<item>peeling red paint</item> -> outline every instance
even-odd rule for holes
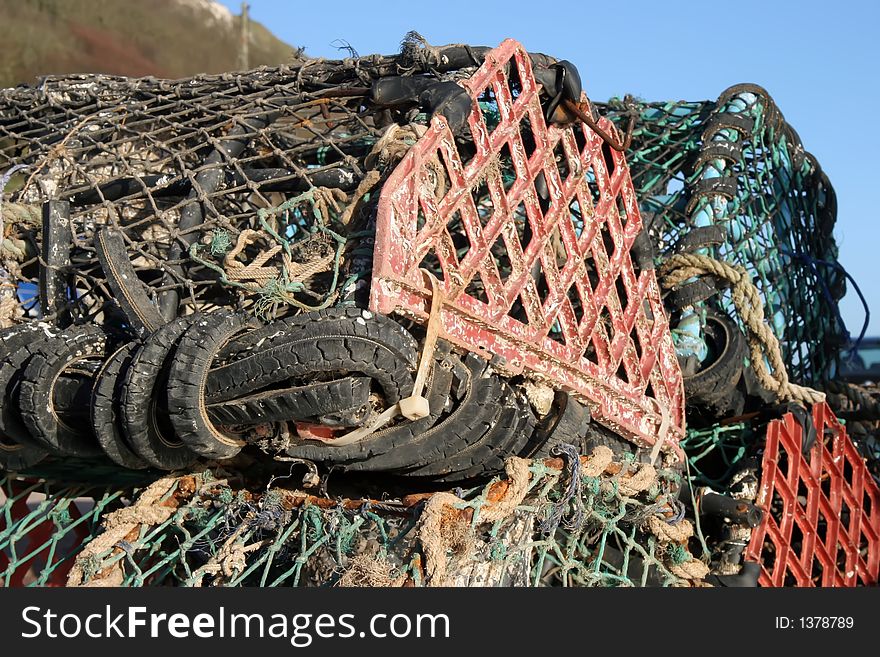
[[[661,427],[668,426],[666,448],[681,457],[678,441],[684,436],[684,395],[682,379],[653,269],[635,272],[629,251],[642,226],[635,194],[623,153],[603,148],[602,138],[583,123],[570,127],[546,126],[528,55],[518,42],[507,39],[464,84],[474,101],[469,123],[477,153],[465,162],[443,117],[435,116],[428,131],[408,153],[383,187],[378,214],[370,308],[385,314],[396,312],[422,323],[427,319],[431,293],[419,271],[426,254],[434,254],[442,267],[444,299],[441,336],[484,357],[497,356],[498,368],[509,375],[522,373],[574,394],[590,407],[594,419],[642,446],[654,445]],[[477,101],[488,88],[492,91],[502,121],[490,132]],[[447,225],[457,211],[470,245],[460,261]],[[485,181],[494,211],[481,216],[470,191]],[[503,146],[507,145],[516,178],[506,191],[498,165]],[[516,228],[516,209],[522,204],[532,236],[523,250]],[[449,186],[438,200],[430,180],[440,162],[448,175]],[[520,134],[520,122],[527,117],[536,146],[529,157]],[[534,184],[540,173],[544,177],[551,200],[544,214]],[[491,248],[501,243],[511,272],[502,277]],[[522,89],[513,97],[505,68],[516,65]],[[479,273],[488,303],[465,291]],[[553,151],[561,145],[569,173],[564,180]],[[539,291],[534,271],[540,266],[548,292]],[[508,315],[518,299],[526,318]],[[582,218],[580,227],[574,220],[572,207],[575,202]],[[582,133],[584,148],[578,152],[575,130]],[[607,131],[611,124],[604,118],[600,122]],[[581,311],[579,319],[571,295]]]

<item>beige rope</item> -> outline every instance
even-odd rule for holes
[[[425,556],[426,582],[428,586],[447,586],[448,556],[450,552],[462,559],[473,550],[475,543],[475,534],[467,509],[460,508],[468,503],[450,492],[440,492],[431,496],[421,516],[418,534]],[[479,511],[478,523],[492,523],[509,517],[523,501],[527,495],[530,476],[528,460],[511,456],[504,465],[509,479],[495,484],[506,486],[498,499],[488,503]]]
[[[246,229],[239,234],[235,247],[228,252],[224,259],[224,268],[229,279],[239,282],[253,282],[254,289],[259,289],[272,280],[276,280],[280,275],[280,268],[263,266],[281,250],[281,246],[276,244],[267,250],[261,251],[253,261],[246,265],[236,259],[247,246],[253,243],[262,236],[261,231]]]
[[[266,264],[282,250],[281,245],[276,244],[258,254],[251,263],[245,264],[237,259],[246,247],[265,236],[261,230],[245,229],[240,233],[235,245],[224,257],[223,265],[228,279],[242,284],[252,291],[260,291],[268,283],[281,277],[283,267],[289,282],[302,282],[321,272],[330,270],[335,260],[335,254],[331,252],[305,263],[294,262],[285,252],[281,254],[282,266],[266,266]]]
[[[470,524],[463,510],[456,508],[456,505],[464,504],[463,500],[451,493],[439,492],[430,497],[420,518],[420,524],[418,535],[425,557],[426,585],[431,586],[446,586],[448,568],[447,555],[451,551],[460,555],[468,553],[473,545],[473,537]]]
[[[583,476],[595,478],[600,476],[612,463],[614,459],[614,455],[613,451],[610,447],[603,445],[594,447],[590,456],[581,458],[581,471]]]
[[[410,124],[403,126],[393,123],[385,131],[366,157],[363,164],[369,169],[375,169],[384,168],[396,163],[402,159],[413,145],[424,135],[427,130],[425,126]]]
[[[668,523],[656,515],[652,515],[645,520],[648,531],[656,536],[661,544],[677,544],[687,547],[687,541],[694,533],[693,527],[688,520],[682,520],[673,524]],[[691,556],[689,560],[679,564],[670,564],[669,569],[675,576],[688,580],[701,580],[709,574],[710,570],[705,563]]]
[[[378,170],[373,169],[366,172],[365,176],[361,181],[353,194],[352,198],[339,218],[339,222],[344,225],[348,225],[352,217],[360,207],[363,197],[375,187],[381,179],[381,175]]]
[[[825,394],[817,390],[790,382],[782,356],[778,340],[765,321],[762,299],[748,272],[741,265],[731,265],[702,254],[678,254],[670,257],[660,268],[663,287],[673,288],[694,277],[711,274],[730,283],[734,305],[747,330],[751,362],[755,373],[761,385],[772,392],[781,400],[817,403],[825,400]],[[765,359],[769,362],[769,371]]]
[[[669,566],[670,572],[680,578],[690,580],[702,580],[709,574],[710,570],[708,566],[703,562],[695,558],[691,558],[690,560],[680,564],[673,564]]]
[[[224,580],[232,579],[238,574],[244,571],[247,565],[247,554],[265,546],[266,541],[259,541],[246,545],[240,542],[239,538],[248,526],[248,523],[242,523],[224,543],[218,551],[202,566],[193,573],[193,587],[201,587],[203,578],[207,575],[221,575],[221,578],[212,583],[218,585]]]
[[[316,258],[304,263],[298,263],[293,261],[284,253],[282,257],[289,281],[297,281],[301,282],[310,278],[316,274],[330,270],[335,260],[335,254],[331,251],[323,256]]]
[[[530,476],[529,461],[518,457],[509,457],[505,463],[505,469],[507,476],[507,488],[502,498],[495,502],[488,504],[480,510],[479,520],[486,522],[494,522],[505,518],[512,514],[523,501],[528,491]]]
[[[657,472],[653,465],[645,463],[640,465],[634,474],[629,477],[621,477],[618,482],[620,493],[625,496],[632,497],[650,488],[657,481]]]
[[[342,213],[343,209],[340,203],[347,203],[347,196],[344,191],[336,188],[319,187],[312,190],[313,207],[315,212],[319,213],[324,223],[329,223],[331,207],[337,217]]]
[[[392,124],[386,130],[371,150],[365,159],[365,166],[370,169],[386,169],[398,163],[425,133],[428,128],[415,124],[410,124],[403,126]],[[442,199],[447,190],[447,174],[438,154],[434,153],[424,160],[424,170],[427,175],[420,182],[420,191],[424,196],[431,195],[436,200]]]
[[[156,481],[144,490],[133,505],[110,513],[104,518],[103,525],[104,531],[89,542],[77,558],[68,575],[67,586],[117,586],[123,582],[123,561],[118,561],[109,568],[96,574],[89,582],[85,582],[85,565],[108,550],[116,549],[117,544],[143,525],[152,526],[158,525],[169,519],[177,510],[176,504],[163,505],[162,500],[172,489],[178,481],[177,476],[166,476]]]
[[[647,529],[659,539],[661,543],[671,543],[686,544],[687,540],[693,535],[693,526],[688,520],[684,519],[676,523],[672,524],[666,522],[661,518],[655,515],[651,515],[646,519]]]
[[[22,307],[14,295],[14,287],[12,295],[8,294],[9,284],[4,282],[0,291],[0,328],[8,328],[15,324],[24,314]]]

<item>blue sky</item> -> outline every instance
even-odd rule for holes
[[[880,262],[880,244],[874,195],[880,190],[880,126],[871,124],[880,106],[878,71],[880,64],[880,3],[876,0],[805,0],[800,2],[776,0],[723,2],[672,0],[513,2],[442,0],[415,2],[354,2],[346,0],[250,0],[251,15],[289,44],[305,47],[308,55],[339,58],[339,39],[349,42],[360,54],[396,52],[406,31],[417,30],[435,45],[459,42],[492,46],[511,36],[530,49],[570,60],[578,66],[587,93],[594,101],[628,93],[650,100],[714,100],[723,89],[738,82],[754,82],[767,88],[808,149],[816,156],[837,190],[839,209],[835,233],[840,249],[840,260],[859,284],[875,312],[868,334],[880,334],[880,285],[875,285],[875,268]],[[855,294],[849,291],[840,308],[852,334],[856,335],[865,316]],[[221,2],[239,14],[240,1]]]

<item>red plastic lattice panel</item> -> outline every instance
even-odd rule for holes
[[[762,586],[845,587],[877,584],[880,567],[880,491],[848,435],[826,403],[814,405],[812,417],[818,438],[806,457],[801,452],[803,429],[791,413],[769,424],[763,460],[761,486],[757,503],[765,512],[762,522],[752,535],[745,558],[762,564],[759,582]]]
[[[474,100],[469,122],[474,141],[460,150],[443,117],[436,116],[384,185],[379,205],[370,308],[387,315],[395,311],[425,323],[432,293],[419,268],[430,270],[440,278],[444,295],[441,335],[455,344],[496,360],[503,373],[526,375],[572,393],[588,404],[595,419],[634,442],[648,447],[665,431],[668,447],[680,455],[678,443],[684,432],[684,399],[682,379],[653,270],[636,271],[629,251],[643,226],[624,154],[611,150],[596,133],[582,122],[568,128],[545,124],[529,56],[519,43],[508,39],[489,54],[480,69],[463,84]],[[610,122],[602,118],[603,129],[611,131]]]

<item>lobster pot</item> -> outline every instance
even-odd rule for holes
[[[832,233],[837,211],[834,190],[815,157],[804,149],[800,139],[766,91],[756,85],[743,84],[726,89],[715,102],[647,102],[615,99],[599,107],[622,128],[635,119],[628,155],[633,179],[657,256],[667,255],[686,246],[730,264],[742,266],[749,272],[763,300],[765,317],[781,345],[790,380],[818,386],[835,376],[839,350],[849,337],[837,307],[846,290],[846,276],[837,259],[838,250]],[[735,315],[732,301],[722,282],[705,275],[702,282],[709,287],[701,294],[672,296],[668,301],[682,309],[697,302]]]
[[[359,240],[347,240],[340,233],[354,233],[363,203],[351,208],[352,194],[360,188],[359,201],[367,201],[377,173],[400,157],[416,136],[409,133],[373,152],[390,119],[390,113],[363,110],[371,79],[351,62],[310,63],[237,75],[208,76],[176,81],[118,78],[94,75],[44,79],[39,87],[0,90],[0,168],[17,167],[4,189],[11,198],[3,213],[18,249],[5,267],[15,275],[17,309],[7,309],[7,319],[39,316],[63,325],[80,321],[118,322],[121,295],[113,264],[124,261],[147,290],[142,302],[157,305],[165,318],[222,307],[251,310],[264,317],[328,305],[354,293],[357,282],[369,274],[357,262]],[[42,250],[64,252],[62,292],[40,299],[38,257]],[[42,202],[57,199],[48,231],[42,231]],[[372,71],[395,71],[398,64],[375,60]],[[375,172],[364,186],[368,166]]]

